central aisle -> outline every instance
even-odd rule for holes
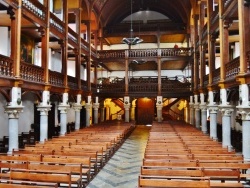
[[[144,156],[144,153],[149,133],[150,127],[139,125],[141,126],[136,126],[135,130],[132,133],[129,137],[117,151],[104,167],[97,175],[89,184],[86,188],[115,188],[113,187],[120,188],[134,188],[138,186],[138,177],[140,173],[140,169],[142,165],[142,161]]]

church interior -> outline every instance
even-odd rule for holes
[[[250,70],[250,0],[73,0],[0,0],[0,130],[0,188],[39,187],[132,188],[197,187],[250,187],[250,102],[249,98]]]

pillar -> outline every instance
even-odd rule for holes
[[[242,151],[244,159],[245,160],[250,160],[250,116],[249,97],[249,88],[247,84],[241,84],[239,87],[239,106],[236,106],[237,109],[238,107],[238,114],[239,112],[242,116]]]
[[[131,111],[130,118],[131,120],[135,120],[135,109],[136,105],[135,102],[132,102],[131,107]]]
[[[58,109],[60,112],[60,135],[63,136],[67,133],[67,112],[70,106],[69,107],[68,100],[68,93],[63,93],[63,99],[62,103],[59,104]]]
[[[213,91],[209,91],[208,94],[208,102],[209,102],[207,106],[208,110],[209,110],[210,122],[210,138],[212,138],[214,140],[218,140],[217,131],[217,120],[218,106],[214,101],[214,95]]]
[[[23,107],[13,107],[7,106],[5,109],[5,113],[9,114],[8,115],[9,121],[9,143],[8,154],[12,154],[13,149],[19,149],[18,136],[18,123],[19,115],[22,111],[23,113]]]
[[[130,106],[129,97],[127,96],[124,97],[124,102],[125,116],[125,122],[129,122],[129,112]]]
[[[80,128],[80,112],[82,108],[81,101],[81,95],[79,94],[77,95],[77,99],[76,103],[73,104],[73,108],[75,112],[75,130],[79,130]]]
[[[157,120],[158,122],[162,122],[162,118],[163,120],[162,115],[162,109],[163,107],[162,96],[157,96],[157,101],[156,105],[157,111]]]
[[[96,100],[94,104],[93,103],[94,113],[94,124],[98,124],[98,111],[100,104],[98,102],[98,97],[96,97]]]
[[[184,109],[184,119],[187,124],[189,120],[189,110],[187,104],[187,100],[185,100]]]
[[[228,107],[224,106],[226,107],[220,107],[220,110],[222,114],[222,146],[226,148],[227,147],[230,152],[232,150],[231,139],[231,114],[233,111],[232,107]]]
[[[210,106],[209,108],[210,122],[210,138],[216,141],[218,140],[217,129],[217,119],[218,107],[214,106],[215,107]]]
[[[42,98],[43,96],[42,102],[37,106],[37,110],[40,111],[40,142],[42,143],[46,140],[48,140],[48,113],[51,109],[50,100],[50,92],[48,91],[43,91]]]
[[[233,106],[229,105],[229,102],[227,102],[227,93],[226,89],[222,88],[221,90],[220,88],[220,103],[222,103],[218,106],[221,112],[222,116],[222,146],[224,147],[228,147],[228,150],[230,150],[232,149],[231,140],[231,115],[233,111]]]
[[[87,103],[85,104],[86,114],[86,127],[89,127],[90,125],[91,112],[90,112],[92,109],[92,104],[91,103]]]
[[[192,126],[194,123],[193,119],[194,121],[194,115],[193,111],[194,113],[193,107],[194,109],[193,96],[190,96],[190,100],[189,104],[190,108],[190,117],[189,122]]]
[[[199,106],[201,111],[201,129],[204,134],[207,134],[207,106],[204,100],[204,94],[202,93],[201,92],[200,97],[201,101]]]
[[[8,154],[12,154],[13,149],[19,149],[18,136],[18,124],[19,114],[24,111],[23,110],[24,106],[22,106],[21,95],[21,88],[17,87],[13,87],[11,91],[11,102],[7,104],[7,105],[5,108],[5,113],[7,113],[8,114],[9,122],[8,121],[9,127],[9,143]]]
[[[197,129],[200,129],[201,116],[200,111],[198,100],[198,95],[194,95],[195,103],[194,102],[195,116],[195,125]]]

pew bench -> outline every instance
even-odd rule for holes
[[[148,188],[153,187],[162,187],[160,188],[166,187],[170,187],[175,188],[173,187],[180,188],[210,188],[210,179],[206,177],[177,177],[171,176],[152,176],[140,175],[138,181],[138,187]]]
[[[67,172],[71,172],[71,182],[72,184],[76,184],[78,188],[82,187],[82,174],[83,168],[81,163],[60,163],[62,162],[58,160],[58,162],[56,163],[52,162],[54,163],[48,162],[49,163],[43,162],[38,163],[36,162],[28,162],[28,168],[26,169],[30,170],[35,171],[33,170],[40,171],[51,172],[52,174],[56,173]],[[11,178],[11,175],[10,176]]]
[[[70,172],[49,171],[35,170],[16,169],[11,169],[10,172],[10,179],[13,180],[24,180],[33,181],[37,182],[37,181],[53,183],[58,183],[60,187],[60,184],[65,184],[70,188],[72,187],[72,183],[77,183],[75,184],[80,185],[80,181],[82,181],[78,178],[72,177],[72,173]]]
[[[55,156],[51,155],[53,156],[43,156],[42,161],[44,163],[64,164],[75,165],[73,164],[77,163],[81,164],[81,172],[78,172],[81,174],[82,178],[84,181],[84,183],[88,183],[91,179],[91,158],[89,157],[83,157],[77,156],[73,157],[61,156]]]
[[[53,188],[51,187],[56,188],[58,188],[58,184],[56,183],[50,183],[34,181],[16,180],[12,180],[0,179],[0,188]]]

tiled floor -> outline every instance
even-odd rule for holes
[[[137,187],[138,183],[138,176],[140,172],[140,168],[142,164],[142,161],[147,140],[149,133],[150,128],[145,126],[139,125],[141,126],[137,126],[130,136],[118,150],[114,155],[97,175],[89,184],[87,187],[88,188],[133,188]]]

